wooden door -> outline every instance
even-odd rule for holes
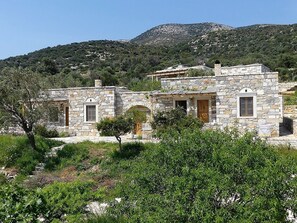
[[[65,110],[65,126],[69,126],[69,107],[66,107]]]
[[[140,123],[136,123],[134,127],[134,134],[140,136],[142,135],[142,123],[138,122]]]
[[[207,100],[198,100],[197,103],[198,113],[197,115],[199,119],[205,123],[209,122],[209,101]]]

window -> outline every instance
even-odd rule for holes
[[[254,116],[254,106],[253,97],[240,97],[240,116],[243,117],[247,117]]]
[[[86,119],[86,122],[95,122],[96,120],[96,105],[86,105],[85,107],[86,109],[85,114],[86,116],[85,115]]]
[[[177,108],[181,108],[186,114],[187,112],[187,101],[185,100],[178,100],[176,101],[175,102],[175,107]]]
[[[59,122],[59,111],[58,107],[49,107],[49,115],[48,113],[49,117],[49,122]]]

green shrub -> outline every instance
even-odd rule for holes
[[[148,91],[161,90],[161,82],[159,81],[154,81],[146,79],[140,81],[139,80],[130,82],[128,85],[128,89],[132,90],[133,91]]]
[[[7,179],[4,174],[0,174],[0,188],[1,186],[1,185],[6,184],[8,182]]]
[[[84,182],[76,181],[69,183],[57,182],[52,184],[45,187],[41,190],[41,194],[44,198],[48,208],[50,215],[51,220],[55,218],[60,219],[64,214],[71,215],[75,215],[87,212],[83,208],[91,201],[101,200],[103,196],[103,189],[93,192],[92,187],[94,186],[94,182],[88,181]]]
[[[27,137],[23,136],[0,135],[0,165],[8,167],[14,167],[20,170],[20,174],[21,173],[26,175],[31,173],[35,169],[35,165],[40,162],[44,160],[44,154],[52,147],[57,146],[63,144],[60,142],[51,140],[40,137],[36,137],[36,142],[37,150],[32,150],[28,141]]]
[[[130,159],[135,157],[139,155],[141,151],[143,151],[145,147],[143,143],[135,142],[137,143],[127,143],[123,144],[123,146],[121,150],[115,150],[111,155],[113,159]]]
[[[287,209],[291,209],[296,213],[297,207],[296,203],[297,197],[297,179],[291,176],[297,172],[296,160],[286,158],[250,134],[240,137],[236,134],[217,131],[202,131],[198,129],[188,129],[180,133],[173,131],[170,137],[166,138],[154,149],[146,149],[130,166],[129,173],[124,176],[124,180],[120,185],[120,193],[124,200],[109,210],[113,216],[126,216],[130,222],[284,222],[287,215]]]
[[[25,174],[25,175],[29,174],[34,170],[36,165],[42,160],[42,154],[41,154],[36,151],[31,149],[32,150],[24,151],[23,150],[23,154],[16,160],[15,165],[20,171],[20,173]]]
[[[57,130],[56,129],[50,130],[47,129],[46,126],[42,125],[36,125],[34,129],[34,133],[43,137],[50,138],[60,137],[59,136],[59,134]]]
[[[45,202],[43,198],[37,190],[37,192],[33,192],[29,190],[20,187],[16,185],[6,184],[8,185],[0,185],[0,216],[1,222],[5,223],[22,222],[38,222],[37,219],[38,217],[46,214],[46,207]]]
[[[63,138],[64,137],[70,137],[70,133],[66,132],[61,132],[60,134],[59,132],[59,137]]]
[[[83,146],[85,144],[68,144],[63,147],[63,149],[58,151],[56,157],[52,157],[46,160],[46,164],[45,168],[50,170],[59,169],[63,168],[70,165],[74,165],[78,167],[78,169],[84,169],[79,167],[84,164],[81,162],[89,158],[89,153],[88,149]]]
[[[157,137],[160,137],[165,134],[174,130],[180,133],[183,129],[187,129],[189,128],[193,129],[200,128],[204,125],[203,124],[200,120],[195,117],[191,116],[187,116],[187,115],[184,110],[180,108],[176,108],[169,111],[160,111],[155,114],[153,118],[153,120],[151,124],[154,130]]]
[[[90,218],[84,221],[83,223],[126,223],[127,221],[127,220],[121,217],[121,218],[116,217],[112,216],[108,216],[104,215],[105,216],[99,216]]]

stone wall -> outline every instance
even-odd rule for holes
[[[279,91],[282,92],[290,91],[291,89],[296,90],[293,88],[297,87],[297,82],[287,82],[283,83],[279,83]]]
[[[175,78],[166,78],[161,80],[161,85],[163,90],[191,90],[196,91],[203,90],[207,87],[215,87],[216,82],[214,81],[216,80],[214,76],[205,76],[201,77],[195,77]]]
[[[198,94],[189,96],[185,95],[169,95],[161,97],[154,97],[153,102],[153,109],[154,113],[158,111],[169,111],[173,109],[175,107],[174,102],[176,100],[187,100],[187,111],[188,115],[193,115],[191,116],[197,117],[198,113],[197,102],[199,100],[209,100],[209,122],[216,122],[216,96],[205,95],[201,94]]]
[[[284,116],[289,117],[297,118],[297,105],[285,105],[284,108]]]
[[[268,72],[270,72],[270,69],[265,66],[261,64],[253,64],[249,65],[243,65],[228,67],[222,67],[221,70],[221,75],[226,75],[230,76],[237,75],[243,75],[258,74]]]
[[[66,131],[73,135],[81,136],[94,135],[98,135],[98,132],[96,128],[96,122],[85,122],[85,105],[96,105],[97,109],[96,110],[97,121],[99,121],[103,118],[108,117],[115,117],[115,87],[98,87],[80,88],[54,89],[49,90],[49,96],[55,100],[67,100],[67,103],[64,103],[64,108],[69,105],[69,127],[65,127],[65,109],[62,115],[63,121],[55,126],[54,123],[49,123],[49,127],[56,127],[60,131]]]
[[[120,88],[116,90],[116,115],[119,115],[124,113],[131,108],[135,106],[142,106],[146,107],[151,110],[152,110],[152,105],[149,93],[151,93],[143,91],[139,92],[136,92],[130,91]]]
[[[237,75],[217,76],[217,101],[216,105],[217,111],[217,124],[223,128],[226,127],[236,127],[240,130],[245,131],[251,131],[255,130],[260,134],[262,133],[266,136],[279,136],[279,122],[281,122],[281,103],[278,86],[278,73],[263,73],[261,74]],[[250,95],[254,95],[256,100],[256,113],[255,117],[239,117],[238,105],[239,95],[244,96],[241,93],[245,88]]]

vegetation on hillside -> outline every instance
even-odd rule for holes
[[[171,45],[182,42],[188,41],[197,36],[201,36],[213,31],[224,30],[228,30],[232,29],[232,27],[220,24],[214,23],[196,23],[194,24],[167,24],[161,25],[154,27],[147,31],[132,39],[131,42],[139,44],[152,45]]]
[[[293,25],[281,25],[253,26],[228,30],[222,30],[210,32],[199,35],[190,41],[185,40],[176,45],[139,45],[127,42],[105,41],[91,41],[79,43],[74,43],[62,46],[50,47],[21,56],[13,57],[0,61],[0,69],[7,67],[27,67],[42,74],[42,77],[50,83],[50,87],[93,86],[94,79],[100,78],[104,85],[116,85],[127,86],[132,89],[138,81],[143,80],[147,73],[162,69],[177,64],[185,64],[190,66],[204,63],[212,67],[215,60],[219,59],[223,66],[254,63],[263,63],[272,69],[280,72],[281,81],[292,81],[296,80],[297,65],[297,57],[296,53],[297,49],[297,24]]]
[[[36,137],[36,151],[31,149],[28,139],[24,136],[0,135],[0,167],[5,167],[11,169],[15,169],[16,172],[26,175],[30,174],[34,170],[36,165],[40,162],[44,160],[45,153],[49,151],[53,147],[58,146],[62,144],[61,142],[51,140],[40,137]]]
[[[163,134],[163,141],[158,144],[124,144],[121,151],[117,150],[117,145],[109,143],[96,143],[86,142],[68,145],[58,152],[58,157],[50,158],[46,167],[47,171],[23,184],[16,182],[0,182],[0,218],[2,222],[12,222],[20,219],[24,222],[37,222],[37,217],[44,217],[49,222],[82,222],[84,218],[86,222],[211,222],[215,220],[225,222],[286,222],[287,209],[297,212],[296,201],[296,178],[291,177],[297,172],[297,151],[284,148],[278,150],[267,145],[250,134],[240,137],[235,132],[201,131],[198,127],[179,131],[168,130],[168,134]],[[92,201],[105,202],[109,203],[111,207],[109,214],[99,217],[95,217],[89,214],[84,207]],[[121,197],[122,201],[118,203],[113,199]]]
[[[203,59],[208,57],[207,64],[212,65],[216,59],[221,61],[223,65],[232,65],[256,63],[262,63],[264,64],[273,70],[281,72],[280,73],[281,80],[286,81],[292,80],[296,82],[297,74],[297,24],[293,25],[281,25],[259,26],[254,26],[246,27],[225,31],[212,32],[191,41],[189,45],[197,57]]]
[[[114,206],[110,211],[112,216],[125,216],[129,222],[286,222],[287,210],[297,211],[297,193],[296,189],[297,181],[295,175],[297,170],[296,159],[291,158],[280,155],[270,147],[250,134],[239,137],[236,133],[215,131],[210,130],[204,131],[197,129],[188,129],[179,133],[173,130],[172,134],[164,139],[156,149],[144,151],[139,158],[133,162],[126,180],[120,184],[120,190],[119,194],[123,199],[121,203]]]

